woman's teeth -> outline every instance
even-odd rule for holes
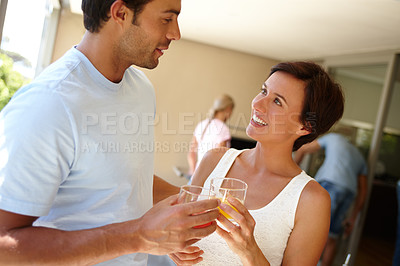
[[[268,125],[267,123],[259,118],[258,118],[254,113],[252,117],[253,121],[254,121],[258,124],[265,126]]]

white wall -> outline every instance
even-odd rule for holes
[[[346,119],[360,121],[372,124],[376,123],[375,122],[379,104],[379,100],[382,90],[382,84],[376,83],[366,82],[362,80],[339,75],[335,79],[342,85],[345,96],[345,106],[343,118]]]
[[[197,122],[204,118],[215,97],[222,93],[229,93],[235,100],[235,108],[229,123],[236,127],[245,128],[250,118],[250,102],[259,91],[262,84],[268,76],[270,67],[278,62],[276,61],[243,53],[202,44],[182,39],[171,43],[170,48],[161,59],[158,67],[153,70],[143,69],[155,87],[157,99],[157,115],[159,119],[155,127],[155,140],[157,144],[155,158],[155,173],[173,184],[180,185],[187,182],[184,178],[177,177],[171,167],[175,165],[187,170],[186,156],[192,133]],[[84,33],[82,16],[63,10],[60,21],[53,57],[53,62],[74,45],[80,41]],[[232,135],[246,138],[245,132],[233,130]]]
[[[363,122],[367,124],[372,128],[375,123],[382,91],[384,84],[384,76],[380,79],[374,79],[363,76],[356,77],[358,76],[347,75],[344,71],[337,75],[336,76],[336,80],[342,85],[345,95],[345,108],[343,118],[349,121]],[[397,135],[400,131],[400,121],[399,117],[400,113],[400,88],[400,82],[397,81],[392,94],[389,109],[388,116],[385,127],[391,131],[395,131]]]
[[[54,61],[59,58],[68,50],[75,45],[79,43],[85,32],[85,29],[83,25],[83,19],[82,15],[75,14],[70,12],[69,9],[64,8],[61,12],[55,43],[53,52],[52,61]]]
[[[276,63],[275,61],[255,56],[184,40],[180,40],[172,45],[162,58],[159,66],[153,70],[144,70],[156,88],[157,102],[157,113],[160,119],[156,126],[156,141],[160,145],[156,155],[156,174],[175,184],[183,184],[186,180],[177,178],[171,169],[174,164],[187,170],[186,155],[195,125],[204,118],[215,97],[222,93],[229,93],[235,101],[235,108],[229,124],[236,127],[245,128],[249,122],[251,101],[255,95],[259,93],[262,84],[268,76],[270,67]],[[245,132],[233,130],[232,135],[240,137],[246,137]]]

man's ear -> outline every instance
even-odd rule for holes
[[[117,0],[111,5],[110,10],[110,16],[115,22],[119,24],[123,24],[126,20],[128,17],[128,12],[131,10],[127,8],[125,4],[122,0]]]

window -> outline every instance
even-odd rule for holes
[[[46,0],[38,0],[34,1],[30,0],[19,0],[17,1],[8,1],[1,43],[1,51],[13,59],[14,63],[14,69],[20,73],[25,77],[31,79],[35,76],[35,70],[36,70],[43,32],[43,28],[46,15],[49,6]]]
[[[27,83],[43,70],[50,62],[53,49],[57,26],[60,7],[58,0],[24,0],[12,1],[2,0],[0,6],[0,29],[1,35],[0,58],[0,110],[6,105],[15,92],[22,86]]]

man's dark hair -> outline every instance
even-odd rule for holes
[[[84,24],[85,28],[90,32],[94,33],[99,31],[103,24],[103,23],[108,21],[110,17],[109,15],[110,7],[117,0],[82,0],[82,4],[81,7],[83,12]],[[135,24],[137,15],[141,12],[146,4],[153,0],[123,0],[126,6],[134,12],[134,17],[132,23]]]
[[[293,147],[293,151],[297,150],[303,145],[312,141],[322,134],[326,132],[342,117],[344,109],[344,96],[340,85],[334,82],[325,70],[320,66],[311,62],[282,62],[271,68],[270,76],[277,71],[285,72],[292,75],[296,78],[305,82],[305,96],[302,111],[300,117],[300,122],[312,133],[300,137],[296,140]]]

